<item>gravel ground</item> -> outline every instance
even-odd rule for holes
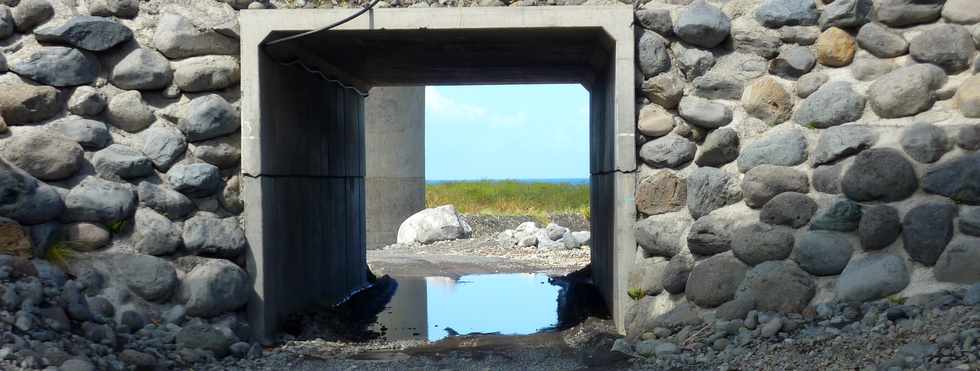
[[[523,222],[532,221],[538,222],[534,218],[527,216],[499,215],[473,214],[463,214],[462,217],[473,229],[473,237],[492,237],[506,229],[514,229]],[[550,216],[550,222],[554,223],[567,228],[573,231],[589,231],[590,227],[589,220],[584,217],[580,214],[558,214]],[[539,222],[539,227],[546,227]]]

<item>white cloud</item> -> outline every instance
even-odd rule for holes
[[[504,114],[499,114],[481,106],[460,102],[444,95],[436,87],[428,86],[425,88],[426,98],[425,103],[427,112],[455,122],[482,123],[493,125],[504,125],[509,126],[525,124],[528,120],[528,115],[524,112],[516,112]]]

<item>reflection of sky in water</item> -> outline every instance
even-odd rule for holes
[[[385,336],[390,340],[420,338],[436,341],[448,336],[447,327],[462,335],[473,333],[529,334],[557,324],[557,298],[560,287],[549,284],[547,275],[537,274],[490,274],[462,276],[458,281],[445,277],[428,277],[424,279],[398,278],[399,286],[389,306],[379,317],[379,323],[387,328]]]

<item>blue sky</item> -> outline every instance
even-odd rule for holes
[[[485,85],[481,86],[431,86],[426,88],[426,124],[425,133],[426,179],[434,180],[515,179],[587,178],[589,169],[588,92],[579,85]]]

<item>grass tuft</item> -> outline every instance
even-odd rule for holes
[[[483,180],[479,181],[464,181],[426,185],[426,196],[427,208],[450,204],[454,205],[459,213],[469,214],[508,215],[528,215],[545,225],[553,214],[580,214],[587,218],[590,216],[589,197],[589,185],[558,184],[548,183],[530,183],[506,180]]]
[[[65,242],[56,242],[48,250],[44,259],[64,270],[67,270],[69,261],[75,257],[75,251]]]

